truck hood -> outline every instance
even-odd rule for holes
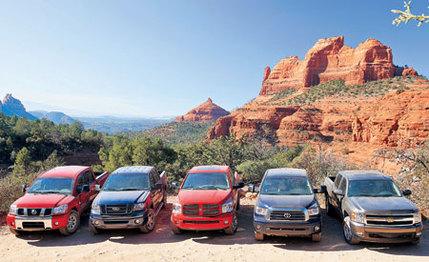
[[[192,204],[220,204],[226,201],[231,195],[231,190],[180,190],[178,196],[179,203],[183,205]]]
[[[58,194],[38,194],[26,193],[26,194],[14,202],[19,208],[52,208],[63,204],[67,204],[71,202],[75,197],[70,195]]]
[[[404,197],[350,197],[350,201],[359,209],[366,212],[376,212],[374,213],[380,212],[388,214],[391,213],[406,212],[404,213],[413,212],[417,210],[416,205],[408,199]]]
[[[144,202],[148,196],[149,195],[149,191],[145,190],[142,190],[138,191],[101,191],[98,195],[94,201],[96,203],[99,205],[115,205],[135,203],[140,202]]]
[[[258,206],[265,206],[275,208],[305,208],[307,207],[315,200],[314,195],[289,195],[291,196],[285,195],[259,195],[257,203]]]

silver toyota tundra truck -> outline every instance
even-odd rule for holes
[[[398,187],[393,181],[391,177],[384,175],[380,171],[350,170],[348,171],[341,171],[334,177],[327,177],[325,180],[327,203],[327,212],[331,215],[337,213],[340,215],[343,221],[343,232],[345,240],[350,244],[357,244],[362,241],[368,242],[389,243],[408,242],[419,243],[423,228],[421,218],[421,214],[415,204],[405,197],[411,194],[411,190],[405,190],[401,192]]]

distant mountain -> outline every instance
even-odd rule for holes
[[[30,111],[30,113],[39,119],[46,119],[51,121],[55,123],[56,124],[72,124],[78,121],[69,116],[61,112],[55,111],[50,112],[42,111]]]
[[[0,104],[0,112],[7,116],[14,116],[21,117],[25,118],[29,120],[37,120],[37,118],[31,114],[27,112],[21,101],[15,98],[10,94],[7,94],[4,98]]]
[[[215,120],[221,117],[225,116],[229,114],[229,112],[224,109],[213,102],[211,98],[208,98],[205,102],[201,104],[194,108],[184,115],[176,117],[176,122],[202,122]]]
[[[160,126],[169,122],[171,122],[171,119],[161,118],[126,118],[110,116],[104,116],[100,117],[75,117],[73,118],[82,123],[85,129],[91,129],[110,134],[141,131],[154,128]]]

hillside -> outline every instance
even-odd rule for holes
[[[187,143],[191,143],[195,142],[200,141],[205,138],[208,130],[212,125],[214,121],[207,121],[203,122],[174,122],[170,123],[151,129],[142,132],[141,134],[146,135],[150,137],[162,139],[171,144]]]
[[[39,119],[46,119],[55,123],[56,124],[71,124],[76,122],[76,120],[69,116],[61,112],[54,111],[50,112],[42,111],[31,111],[28,113],[30,113],[34,116]]]
[[[0,103],[0,113],[2,113],[7,116],[14,116],[21,117],[25,118],[29,120],[36,120],[37,118],[31,114],[27,112],[24,106],[21,102],[21,101],[15,98],[10,94],[7,94]]]
[[[271,70],[265,70],[260,95],[251,102],[236,110],[228,116],[218,119],[207,135],[210,139],[231,135],[238,137],[249,136],[263,136],[270,137],[281,145],[294,145],[302,143],[317,143],[356,163],[362,164],[372,162],[375,151],[386,148],[413,148],[425,142],[429,136],[429,82],[423,78],[417,77],[417,73],[409,68],[393,66],[391,49],[375,40],[368,40],[354,49],[343,46],[343,38],[330,38],[319,41],[307,54],[305,60],[291,66],[282,60]],[[354,74],[363,70],[363,74]],[[354,80],[348,77],[355,75]]]

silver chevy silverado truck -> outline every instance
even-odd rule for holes
[[[343,232],[345,240],[350,244],[357,244],[362,241],[369,242],[388,243],[409,242],[418,243],[421,236],[423,227],[422,225],[421,214],[415,204],[405,197],[411,194],[411,190],[405,190],[401,192],[398,187],[393,181],[391,177],[383,175],[381,172],[369,170],[351,170],[339,172],[335,177],[326,177],[325,181],[327,202],[326,206],[328,214],[332,215],[337,213],[341,216],[343,223]]]

